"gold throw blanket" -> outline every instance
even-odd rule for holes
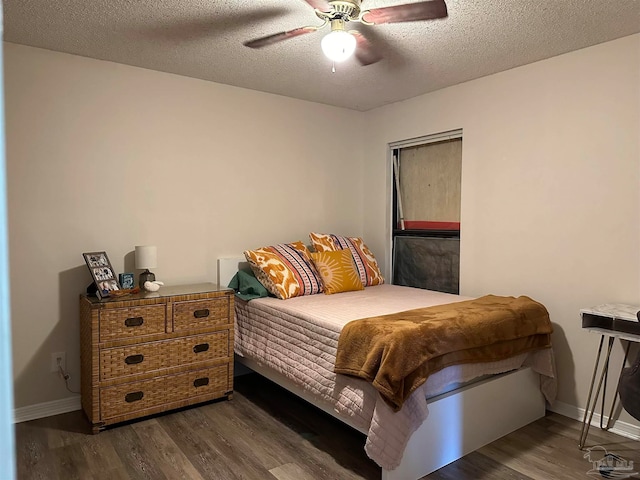
[[[424,308],[352,321],[345,325],[340,335],[336,357],[335,373],[355,376],[371,382],[394,411],[398,411],[407,397],[417,388],[425,382],[429,375],[449,366],[457,364],[499,361],[521,353],[551,346],[550,337],[552,327],[547,310],[543,305],[525,296],[516,298],[490,295],[472,300]]]

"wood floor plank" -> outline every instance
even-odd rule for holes
[[[71,445],[78,445],[82,444],[90,432],[88,423],[85,420],[82,412],[78,410],[56,416],[55,418],[51,417],[41,419],[42,425],[46,428],[48,445],[51,449]]]
[[[190,421],[190,417],[197,417],[197,421],[205,417],[200,410],[200,408],[194,408],[191,416],[186,415],[182,412],[177,412],[173,414],[167,414],[158,419],[159,423],[176,444],[179,445],[184,454],[188,457],[196,456],[204,452],[209,448],[207,444],[203,442],[202,438],[197,432],[192,421]]]
[[[517,471],[534,479],[545,480],[549,478],[566,479],[584,479],[587,471],[591,469],[591,465],[584,457],[584,451],[579,451],[574,435],[553,435],[549,429],[554,423],[542,419],[493,443],[478,450],[478,452]]]
[[[311,476],[299,466],[294,463],[288,463],[272,469],[268,471],[278,480],[316,480]]]
[[[484,480],[532,480],[531,477],[527,476],[476,451],[451,464],[423,478],[431,480],[461,480],[465,479]]]
[[[367,457],[364,451],[365,436],[353,429],[349,428],[331,416],[317,409],[315,415],[308,415],[309,407],[308,403],[266,380],[260,377],[250,382],[238,385],[238,391],[251,400],[255,409],[262,411],[263,418],[275,420],[287,427],[293,446],[298,453],[294,463],[314,471],[318,478],[340,478],[345,480],[358,479],[378,480],[381,475],[379,467]],[[282,435],[283,440],[287,438],[286,434],[273,431],[273,435]],[[286,398],[286,408],[282,408],[283,398]]]
[[[132,424],[132,427],[143,443],[150,449],[157,453],[159,459],[158,466],[164,473],[169,478],[173,480],[203,480],[203,478],[176,444],[154,418],[149,420]]]
[[[203,477],[207,475],[216,475],[208,478],[233,479],[237,478],[262,479],[269,476],[268,471],[256,457],[255,452],[247,446],[235,428],[241,420],[236,412],[231,411],[224,405],[230,403],[225,400],[204,405],[199,408],[184,410],[180,414],[183,425],[190,429],[189,437],[199,445],[198,451],[189,455],[190,460]],[[170,418],[174,415],[167,415],[158,420],[170,437],[177,442]],[[229,417],[236,418],[235,422],[230,426],[223,420]],[[206,412],[210,409],[218,413],[211,417]]]
[[[120,458],[125,470],[132,480],[169,480],[160,469],[154,454],[143,444],[133,428],[129,425],[124,425],[117,430],[119,431],[111,430],[109,431],[114,438],[112,442],[115,449]]]
[[[280,465],[294,461],[291,451],[296,451],[296,445],[287,441],[287,429],[282,425],[265,416],[261,416],[247,405],[243,398],[237,398],[232,408],[234,412],[224,410],[222,412],[215,408],[204,409],[205,413],[209,415],[212,426],[217,432],[229,432],[228,441],[234,450],[250,452],[255,461],[267,471]],[[265,438],[270,438],[269,442],[260,441]]]
[[[27,478],[35,480],[49,480],[53,467],[53,462],[54,454],[48,445],[46,433],[46,430],[37,425],[32,422],[26,422],[15,425],[16,447],[16,469],[18,478]]]
[[[55,478],[74,480],[85,480],[91,476],[90,470],[87,462],[82,452],[77,445],[64,445],[64,446],[53,449],[54,455],[54,466]]]
[[[130,477],[123,466],[119,467],[114,469],[107,469],[101,472],[93,473],[91,477],[84,480],[130,480]]]
[[[110,439],[116,436],[106,431],[103,436],[85,434],[83,441],[78,445],[87,461],[91,474],[97,478],[103,476],[105,471],[113,471],[115,476],[118,470],[124,470],[124,466]]]
[[[18,480],[187,480],[381,480],[381,471],[364,453],[364,436],[263,378],[252,374],[237,378],[233,400],[208,403],[109,428],[97,435],[92,435],[89,424],[81,411],[15,424]],[[545,417],[426,476],[421,480],[562,480],[585,479],[594,465],[577,446],[581,422],[549,412]],[[593,453],[611,452],[640,467],[640,442],[592,427],[588,439],[589,446],[600,446]]]
[[[210,414],[210,418],[217,430],[235,432],[230,441],[242,450],[250,450],[267,470],[297,459],[298,463],[307,463],[309,460],[303,447],[304,437],[293,432],[289,425],[282,422],[274,422],[274,417],[267,414],[250,402],[241,397],[233,400],[237,402],[233,407],[235,415],[225,414],[213,409],[205,410]],[[270,438],[270,442],[263,442],[258,439]]]
[[[204,413],[206,405],[198,408],[182,411],[172,414],[164,415],[157,420],[159,424],[176,445],[178,445],[194,468],[205,479],[219,479],[223,480],[240,478],[249,479],[263,479],[269,475],[266,469],[262,468],[254,459],[250,457],[250,452],[244,452],[232,445],[227,438],[233,438],[233,432],[224,432],[217,429]]]

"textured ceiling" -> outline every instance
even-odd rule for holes
[[[320,42],[327,29],[257,50],[243,46],[244,41],[303,26],[321,24],[311,7],[300,0],[4,0],[4,37],[6,41],[172,73],[363,111],[535,61],[640,32],[640,0],[446,0],[450,17],[442,20],[381,25],[369,27],[356,23],[348,26],[365,31],[369,40],[385,54],[381,62],[363,67],[352,59],[336,66],[336,73],[331,72],[331,62],[321,53]],[[363,0],[363,9],[411,3],[416,0]]]

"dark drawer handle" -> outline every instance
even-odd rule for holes
[[[125,401],[129,403],[130,403],[141,400],[143,398],[144,394],[141,390],[136,392],[128,393],[125,397]]]
[[[197,318],[203,318],[208,317],[210,313],[209,309],[200,309],[202,310],[198,310],[194,311],[194,317]]]
[[[194,380],[193,384],[196,388],[198,387],[205,386],[209,384],[209,378],[207,377],[203,377],[205,378],[199,378],[195,380]]]
[[[135,354],[137,355],[131,355],[126,357],[125,359],[125,363],[129,365],[141,363],[144,359],[144,355],[140,354]]]
[[[141,326],[144,322],[144,321],[143,317],[131,317],[126,319],[124,323],[128,327]]]
[[[207,343],[203,343],[201,344],[195,345],[193,348],[194,353],[198,353],[207,351],[209,348],[209,344]]]

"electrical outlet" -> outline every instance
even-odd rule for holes
[[[58,366],[62,367],[63,370],[66,371],[66,352],[58,352],[52,353],[51,360],[51,372],[58,373],[59,371]]]

